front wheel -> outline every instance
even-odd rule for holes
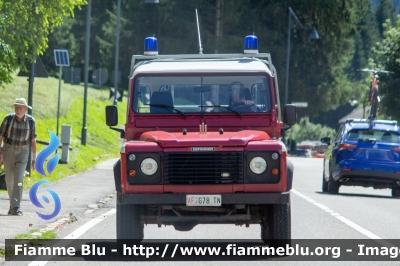
[[[125,204],[121,204],[117,203],[116,227],[117,231],[117,241],[118,251],[121,252],[122,250],[123,244],[127,244],[129,242],[140,242],[144,237],[144,226],[141,222],[140,217],[142,209],[141,205]]]
[[[285,247],[288,243],[290,246],[291,240],[291,215],[290,204],[276,204],[269,207],[268,216],[268,226],[262,225],[261,230],[261,236],[264,242],[270,242],[270,246],[277,247]]]

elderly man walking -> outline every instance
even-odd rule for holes
[[[20,205],[23,191],[23,180],[29,157],[29,151],[31,146],[32,154],[32,168],[34,171],[34,167],[36,158],[36,123],[32,116],[26,113],[28,108],[33,109],[27,105],[25,98],[16,98],[14,103],[10,105],[15,107],[15,113],[11,113],[5,116],[0,127],[0,146],[3,140],[3,144],[0,150],[0,164],[4,163],[5,176],[6,186],[8,191],[10,206],[8,213],[10,215],[22,216],[23,214],[20,209]]]

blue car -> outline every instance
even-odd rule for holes
[[[324,165],[322,184],[322,191],[332,194],[338,194],[340,186],[355,186],[372,187],[375,189],[391,188],[392,192],[392,197],[400,198],[400,133],[397,121],[381,120],[359,119],[350,119],[340,127],[332,143],[329,137],[322,138],[321,142],[330,145],[324,157]]]

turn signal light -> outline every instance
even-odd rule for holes
[[[340,144],[339,148],[339,152],[341,150],[349,149],[353,149],[357,147],[356,145],[350,144]]]
[[[279,170],[277,168],[273,168],[271,172],[273,176],[274,175],[278,175],[279,174]]]
[[[134,177],[136,175],[136,171],[134,170],[130,170],[129,172],[129,176]]]
[[[396,152],[400,152],[400,147],[396,147],[398,148],[394,148],[395,153]]]

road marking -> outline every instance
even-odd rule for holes
[[[387,247],[393,247],[394,245],[368,230],[355,223],[336,212],[332,210],[328,207],[316,201],[305,195],[294,189],[292,189],[291,192],[300,197],[311,203],[336,218],[340,221],[344,223],[362,234],[367,237],[374,240],[380,244]]]
[[[95,218],[89,221],[80,227],[78,228],[70,234],[63,238],[64,239],[70,239],[71,241],[64,242],[62,243],[66,245],[69,244],[73,240],[78,238],[81,236],[91,228],[105,219],[115,214],[116,213],[116,209],[114,208],[109,211],[103,214],[102,214]],[[30,266],[42,266],[46,265],[49,261],[34,261],[27,265]]]

